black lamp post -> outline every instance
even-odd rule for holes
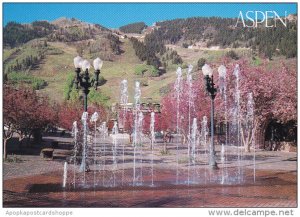
[[[87,112],[87,97],[92,86],[97,90],[99,79],[100,70],[103,64],[103,62],[100,58],[96,58],[93,62],[93,65],[95,70],[94,75],[95,73],[95,78],[90,81],[89,71],[90,67],[90,63],[86,60],[84,60],[80,57],[78,56],[74,58],[74,63],[76,76],[74,82],[77,90],[80,86],[81,87],[84,95],[84,111]],[[81,67],[83,72],[81,75]]]
[[[204,77],[207,93],[208,93],[211,99],[211,135],[210,154],[210,158],[209,163],[212,169],[218,169],[215,153],[214,138],[214,100],[217,92],[217,88],[215,88],[213,80],[213,71],[209,65],[205,64],[202,68],[202,70]]]
[[[79,89],[79,85],[81,87],[84,95],[84,111],[83,116],[86,122],[87,116],[87,97],[89,93],[91,87],[94,86],[96,90],[97,89],[99,78],[100,70],[103,64],[102,60],[100,58],[96,58],[93,62],[93,64],[95,71],[95,78],[90,81],[89,70],[91,65],[90,65],[89,61],[85,60],[84,60],[79,56],[78,56],[74,58],[74,62],[75,70],[76,75],[74,83],[75,83],[76,89]],[[87,156],[86,154],[87,138],[87,127],[88,126],[84,125],[84,138],[83,143],[82,164],[82,171],[84,172],[88,172],[90,171],[88,163],[86,160]],[[81,67],[83,72],[81,75]],[[84,182],[85,180],[85,175],[84,177]]]

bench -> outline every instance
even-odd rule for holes
[[[40,155],[41,155],[43,159],[53,160],[53,155],[54,149],[50,148],[44,148],[43,150],[42,148]]]

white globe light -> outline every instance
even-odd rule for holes
[[[78,56],[74,58],[74,64],[75,68],[81,68],[81,64],[83,59],[79,56]]]
[[[218,70],[219,74],[219,77],[224,78],[226,77],[226,71],[227,71],[225,66],[224,65],[220,65],[222,66],[219,66]]]
[[[88,60],[83,60],[82,63],[82,70],[85,71],[86,71],[87,68],[89,71],[90,66],[91,66]]]
[[[103,62],[99,57],[97,58],[93,61],[93,65],[95,70],[100,70],[102,68]]]
[[[205,64],[202,68],[203,75],[206,76],[208,75],[210,78],[212,76],[213,72],[212,68],[207,64]]]

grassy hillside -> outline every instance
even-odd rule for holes
[[[63,53],[58,55],[47,55],[45,59],[42,64],[40,64],[38,69],[32,70],[32,74],[37,77],[44,79],[48,85],[43,89],[39,91],[48,95],[52,99],[59,102],[63,102],[63,91],[68,73],[73,72],[73,59],[76,54],[76,49],[67,45],[63,43],[57,42],[52,42],[48,44],[53,47],[59,50],[63,51]]]
[[[169,84],[173,83],[176,78],[176,70],[179,65],[173,64],[170,58],[165,57],[175,50],[184,62],[179,66],[182,66],[184,75],[188,64],[193,64],[195,73],[201,73],[197,68],[197,63],[200,58],[204,58],[207,63],[220,64],[222,57],[226,55],[229,50],[234,50],[237,55],[247,59],[254,65],[267,64],[270,70],[275,67],[279,67],[282,62],[294,66],[296,63],[296,58],[287,59],[283,56],[277,55],[270,60],[263,60],[259,57],[253,54],[250,47],[246,48],[224,48],[217,46],[208,48],[202,43],[195,41],[193,46],[186,47],[182,46],[182,42],[170,44],[166,44],[167,51],[161,54],[156,54],[160,59],[164,58],[165,67],[166,72],[158,77],[150,77],[152,66],[146,65],[136,56],[135,51],[129,38],[124,35],[117,35],[109,30],[99,25],[93,25],[74,20],[61,19],[54,23],[56,26],[56,30],[46,37],[38,38],[29,41],[19,46],[13,48],[5,47],[3,54],[4,73],[8,74],[7,78],[13,83],[17,83],[23,80],[28,84],[36,87],[40,93],[49,95],[50,99],[57,102],[62,102],[64,99],[64,90],[67,84],[68,77],[74,73],[73,58],[80,53],[84,58],[89,59],[91,63],[93,58],[100,56],[104,61],[103,67],[100,73],[106,81],[98,90],[103,95],[109,97],[109,103],[114,103],[119,101],[120,89],[120,84],[123,79],[127,79],[129,87],[129,101],[133,102],[134,88],[134,81],[141,81],[142,85],[142,101],[146,102],[149,101],[159,102],[164,93],[168,91]],[[68,32],[75,24],[84,30],[88,29],[89,34],[81,37],[76,37]],[[68,40],[58,37],[68,35]],[[139,36],[144,37],[146,33]]]
[[[66,84],[67,75],[74,72],[73,59],[77,54],[76,47],[68,45],[62,42],[48,42],[47,50],[55,49],[56,51],[60,51],[60,54],[46,54],[44,59],[33,69],[29,69],[26,73],[28,73],[34,77],[41,78],[47,82],[47,86],[39,91],[40,92],[48,95],[52,100],[60,102],[64,101],[63,92],[64,87]],[[136,56],[129,40],[123,38],[121,47],[124,52],[113,61],[104,61],[103,67],[101,73],[107,81],[105,84],[100,87],[98,91],[100,91],[111,98],[110,102],[116,102],[119,98],[119,87],[120,83],[123,79],[127,79],[129,84],[129,93],[133,92],[134,81],[143,79],[141,77],[134,74],[135,66],[142,63]],[[16,50],[21,50],[22,54],[32,52],[32,49],[28,47],[28,44],[25,45],[17,49],[4,49],[4,60],[8,65],[21,56],[19,51],[19,55],[15,55]]]
[[[128,79],[129,91],[130,95],[129,100],[133,102],[134,88],[134,83],[136,80],[146,82],[148,86],[142,86],[142,93],[143,101],[159,101],[162,96],[161,89],[167,86],[171,83],[175,81],[176,77],[175,71],[178,66],[170,63],[167,68],[166,73],[159,77],[144,77],[135,74],[135,68],[142,63],[137,57],[129,39],[121,39],[121,48],[124,52],[116,57],[114,61],[104,61],[103,67],[100,74],[108,81],[99,88],[103,94],[110,97],[109,103],[119,102],[120,82],[124,79]],[[35,68],[29,69],[26,73],[32,76],[46,81],[47,86],[40,90],[40,92],[49,95],[50,99],[59,102],[64,100],[63,91],[69,73],[74,73],[73,59],[77,54],[76,47],[62,42],[48,42],[47,51],[45,57]],[[215,63],[220,62],[220,58],[226,54],[227,49],[210,50],[204,49],[189,49],[174,45],[166,45],[177,51],[184,61],[183,65],[194,64],[196,73],[200,73],[196,68],[197,61],[201,57],[205,58],[208,62]],[[4,49],[4,62],[8,64],[26,53],[32,52],[31,48],[26,44],[20,48],[8,49]],[[277,57],[267,63],[270,68],[278,66],[282,60],[288,63],[287,64],[295,62],[295,59],[286,59],[282,57]],[[239,55],[250,59],[251,55],[250,49],[237,48],[235,50]],[[252,61],[253,65],[257,65],[262,64],[262,60],[258,58]],[[57,51],[51,53],[53,50]]]

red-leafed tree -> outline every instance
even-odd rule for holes
[[[54,124],[56,120],[56,115],[54,110],[49,103],[48,98],[42,96],[38,96],[34,90],[21,86],[17,89],[6,85],[4,86],[3,103],[3,111],[4,133],[4,160],[7,156],[6,146],[9,139],[11,138],[15,132],[19,138],[20,144],[24,138],[31,136],[34,131],[38,129],[41,130],[45,128],[50,125]]]
[[[144,112],[143,127],[143,134],[147,136],[149,139],[149,140],[153,139],[151,137],[151,132],[150,128],[151,122],[151,109],[149,112],[145,113]],[[161,126],[162,122],[161,117],[161,113],[157,112],[155,112],[154,121],[154,132],[160,132],[162,130]]]
[[[151,116],[151,110],[150,112],[144,113],[143,124],[143,134],[145,134],[149,136],[151,132],[150,133]],[[155,112],[154,125],[154,131],[157,132],[161,131],[163,129],[161,128],[162,122],[161,117],[161,113],[157,112]]]
[[[163,97],[162,102],[162,128],[164,131],[168,131],[177,132],[177,109],[178,107],[178,118],[179,132],[183,137],[182,141],[184,144],[190,131],[193,118],[197,118],[199,124],[204,116],[210,117],[210,99],[206,92],[203,79],[201,75],[199,77],[199,72],[195,71],[193,76],[192,87],[189,92],[189,87],[185,78],[182,82],[182,90],[180,94],[179,101],[179,105],[177,108],[177,100],[176,93],[173,91]],[[215,104],[219,104],[218,96],[215,101]]]
[[[73,125],[73,122],[76,121],[81,124],[81,119],[83,112],[83,108],[81,104],[79,103],[70,103],[66,102],[61,105],[60,104],[58,115],[58,121],[57,125],[67,130],[71,130]],[[88,109],[89,118],[93,115],[94,111],[98,113],[99,117],[98,123],[105,121],[107,121],[107,112],[104,106],[98,105],[90,105],[89,104]],[[88,126],[93,127],[91,122],[90,121]],[[79,127],[82,125],[78,125]]]
[[[243,139],[246,152],[250,150],[249,146],[252,140],[247,137],[255,135],[257,142],[264,143],[264,136],[267,125],[274,119],[283,123],[297,119],[297,91],[296,93],[297,78],[296,65],[291,64],[287,65],[281,63],[271,69],[266,63],[259,66],[253,66],[244,60],[232,62],[224,59],[223,62],[227,69],[227,75],[226,79],[227,85],[227,104],[229,125],[232,118],[230,115],[230,110],[233,106],[235,98],[235,93],[236,78],[233,72],[237,63],[240,69],[239,83],[240,95],[240,117],[242,124],[242,131],[244,130],[243,125],[246,120],[247,106],[247,97],[249,93],[253,93],[254,107],[254,123],[253,132],[249,134],[244,133]],[[193,101],[194,106],[191,111],[191,118],[196,117],[200,122],[204,115],[210,118],[210,98],[205,92],[203,77],[201,71],[194,72],[193,89],[194,96]],[[162,99],[162,129],[169,130],[176,132],[177,112],[177,102],[176,94],[173,90]],[[180,95],[179,110],[179,117],[180,132],[183,136],[188,134],[189,118],[188,88],[186,85],[186,80],[183,80],[183,90]],[[224,121],[224,100],[221,99],[221,94],[218,92],[215,101],[215,117],[216,121]],[[217,88],[219,84],[219,80],[217,70],[219,65],[210,64],[214,71],[214,80]]]
[[[64,129],[71,130],[73,122],[76,121],[79,123],[80,123],[82,112],[82,106],[78,105],[80,104],[72,103],[67,103],[65,102],[59,106],[58,113],[58,121],[57,126],[58,126]]]
[[[132,110],[128,110],[126,111],[122,110],[121,112],[120,110],[119,116],[119,120],[121,120],[123,125],[123,130],[129,134],[130,142],[132,142],[132,136],[134,129],[134,116]],[[122,119],[125,118],[125,120]]]
[[[247,97],[247,93],[252,92],[255,105],[255,124],[257,128],[256,132],[258,141],[262,147],[264,141],[265,133],[267,126],[271,120],[276,120],[282,123],[286,123],[289,121],[297,119],[297,94],[296,90],[297,80],[296,66],[292,65],[288,66],[282,63],[280,63],[278,67],[274,67],[270,70],[266,64],[258,67],[252,67],[245,62],[240,63],[241,73],[240,85],[241,89],[241,104],[242,112],[246,112]],[[249,151],[249,144],[244,144],[247,151]]]
[[[126,111],[122,110],[119,112],[119,116],[118,119],[120,123],[121,121],[124,128],[124,132],[126,132],[129,134],[130,138],[130,142],[132,142],[132,135],[134,131],[134,115],[132,110],[128,110]],[[150,133],[151,113],[151,109],[147,110],[149,111],[143,113],[143,121],[142,130],[143,134],[150,138]],[[154,128],[155,132],[161,131],[162,128],[161,127],[162,124],[161,115],[159,112],[155,112],[155,123]],[[123,123],[123,118],[125,118],[124,122]]]

